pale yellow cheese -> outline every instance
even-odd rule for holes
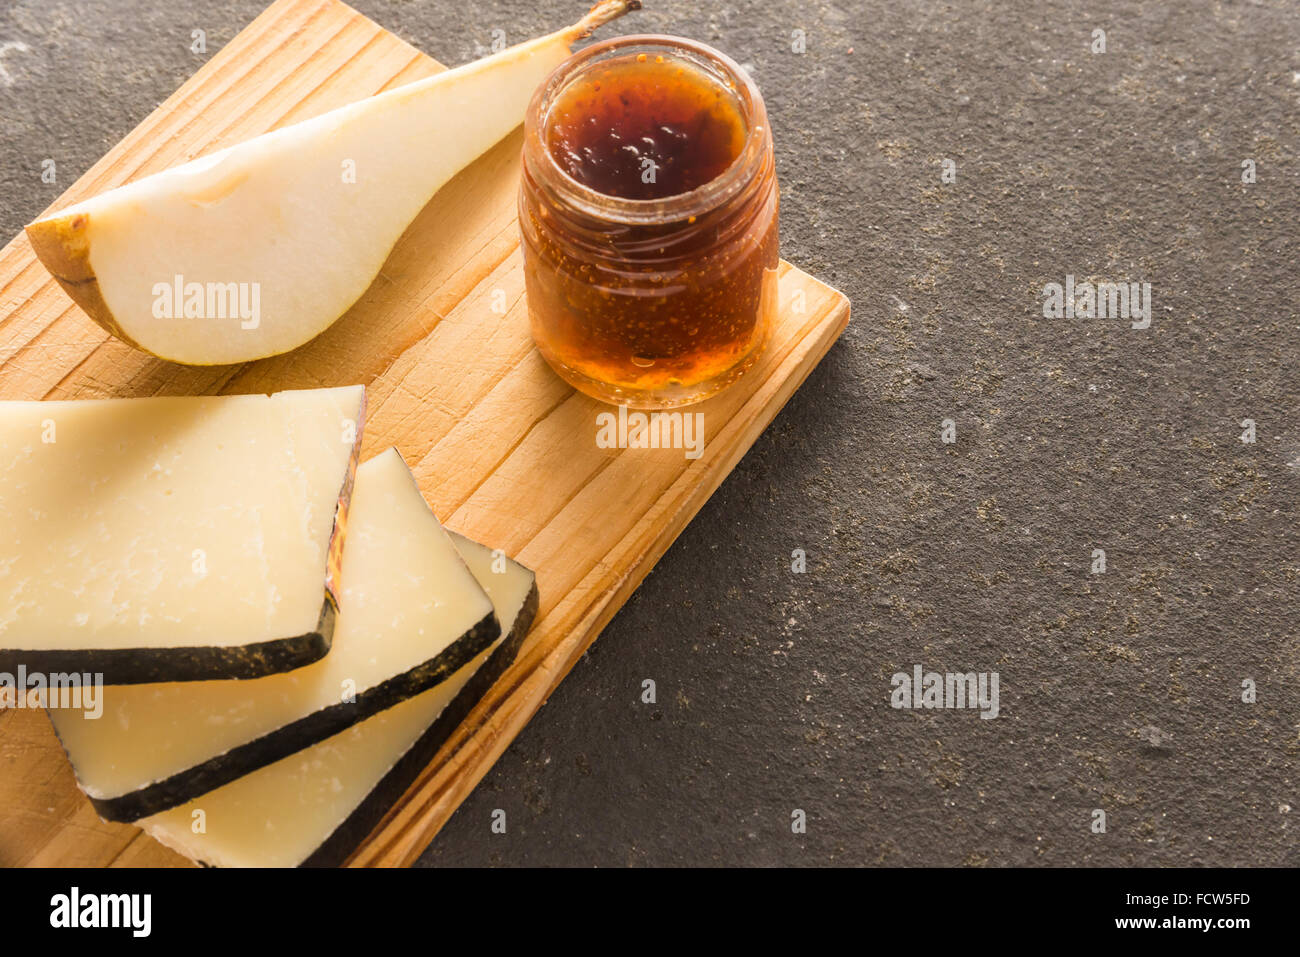
[[[0,403],[0,648],[34,651],[229,647],[298,636],[316,631],[325,597],[328,556],[338,503],[348,481],[363,410],[364,390],[358,386],[262,395]]]
[[[496,552],[452,534],[472,572],[491,597],[504,637],[441,685],[377,715],[325,741],[173,809],[138,822],[149,834],[193,860],[219,866],[258,867],[291,867],[302,863],[345,821],[429,727],[510,632],[533,587],[533,573]]]
[[[492,616],[494,606],[427,505],[400,455],[391,449],[357,468],[341,575],[340,608],[330,654],[305,668],[253,680],[142,684],[106,689],[103,714],[95,719],[78,710],[52,710],[51,717],[86,794],[101,799],[128,794],[187,771],[247,743],[326,711],[333,728],[314,737],[317,741],[358,720],[356,700],[386,681],[424,671],[443,654],[473,654],[473,648],[458,653],[454,645],[471,642],[481,649],[500,635]],[[311,745],[310,730],[284,734],[295,750]]]

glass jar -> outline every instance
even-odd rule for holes
[[[642,35],[618,38],[589,47],[561,65],[535,94],[526,116],[519,208],[531,333],[542,355],[555,371],[578,390],[604,401],[647,410],[696,403],[730,385],[754,363],[769,336],[779,262],[778,192],[771,135],[761,94],[745,72],[728,57],[702,44],[675,37]],[[704,162],[717,152],[706,133],[720,124],[661,123],[652,129],[656,137],[679,136],[678,152],[657,164],[647,156],[640,156],[641,185],[628,178],[617,184],[609,168],[638,157],[636,143],[618,140],[610,118],[626,133],[640,121],[658,123],[663,115],[687,116],[700,103],[735,121],[734,158],[718,173]],[[576,161],[592,152],[560,138],[574,132],[620,143],[597,188],[577,178],[555,155]],[[687,191],[648,198],[643,195],[682,186]],[[592,139],[596,152],[610,144]]]

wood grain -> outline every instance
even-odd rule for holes
[[[540,706],[839,335],[849,318],[845,297],[784,262],[779,279],[780,312],[770,346],[754,369],[729,391],[691,410],[704,413],[705,454],[688,460],[682,450],[602,449],[596,445],[597,414],[610,408],[576,393],[550,372],[529,341],[514,207],[521,136],[516,131],[442,190],[406,232],[371,288],[333,328],[292,354],[243,365],[211,368],[183,367],[146,356],[107,336],[73,305],[35,259],[23,235],[0,251],[0,398],[23,399],[234,393],[364,383],[371,393],[364,457],[394,444],[410,463],[430,504],[448,526],[516,556],[539,573],[540,614],[516,665],[499,681],[353,858],[354,866],[410,865]],[[278,0],[66,192],[52,208],[442,69],[437,63],[336,0]],[[102,823],[81,795],[43,712],[0,711],[0,865],[158,866],[188,863],[129,826]]]

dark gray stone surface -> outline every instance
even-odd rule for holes
[[[425,854],[425,864],[1298,865],[1300,719],[1300,413],[1296,218],[1300,210],[1300,9],[1293,3],[1011,3],[650,0],[626,30],[674,32],[715,44],[752,68],[766,95],[780,154],[784,256],[851,295],[855,319],[841,341]],[[191,29],[204,28],[214,51],[261,11],[261,0],[8,0],[0,13],[0,218],[7,234],[19,229],[202,63],[188,48]],[[566,23],[581,2],[357,0],[365,13],[448,64],[474,57],[501,27],[512,41]],[[918,665],[940,671],[998,671],[1001,715],[891,709],[891,674]],[[1153,321],[1145,331],[1115,319],[1042,319],[1043,286],[1067,276],[1152,283]],[[59,184],[39,182],[41,159],[57,159]],[[807,574],[791,573],[792,549],[807,550]],[[639,703],[644,679],[657,682],[658,704]],[[807,811],[807,834],[791,833],[792,810]],[[489,830],[495,808],[507,811],[507,834]],[[940,183],[943,159],[956,161],[957,183]],[[1109,815],[1106,834],[1091,833],[1094,808]],[[1258,702],[1242,703],[1242,680],[1257,682]],[[956,423],[956,444],[940,442],[942,420]],[[1106,53],[1090,52],[1095,28],[1106,30]],[[1096,548],[1106,550],[1106,573],[1090,573]],[[792,52],[793,30],[806,30],[806,53]],[[1257,182],[1241,183],[1245,159],[1256,162]],[[1256,421],[1256,442],[1241,442],[1245,418]]]

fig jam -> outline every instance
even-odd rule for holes
[[[581,391],[607,401],[643,408],[664,408],[699,401],[730,384],[754,362],[767,336],[779,260],[777,224],[778,197],[771,141],[761,98],[749,78],[730,60],[702,45],[667,37],[627,37],[593,46],[561,66],[535,97],[526,120],[520,215],[531,331],[542,354],[555,371]]]
[[[685,193],[711,182],[727,170],[743,150],[747,128],[735,96],[722,83],[691,64],[679,61],[667,67],[663,55],[640,54],[610,61],[566,86],[551,108],[547,130],[547,147],[564,172],[583,185],[609,196],[640,200],[660,199]]]

